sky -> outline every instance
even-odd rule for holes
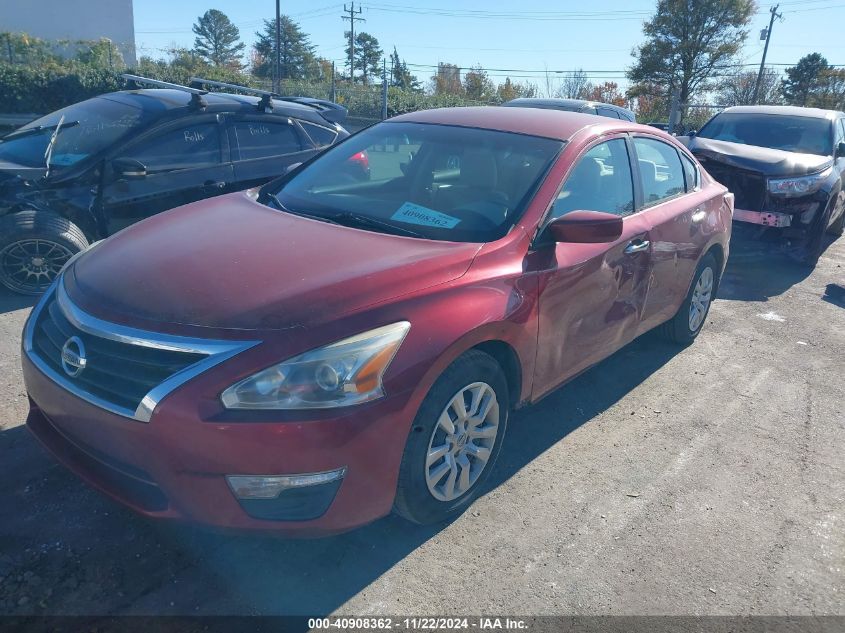
[[[514,81],[536,83],[544,92],[547,72],[553,84],[557,74],[583,68],[592,82],[614,81],[625,87],[625,71],[632,63],[631,50],[643,41],[642,24],[652,14],[657,0],[604,0],[595,4],[581,1],[497,0],[410,0],[410,4],[392,0],[355,2],[366,22],[356,22],[356,28],[376,36],[387,55],[395,47],[417,77],[427,81],[440,61],[464,67],[481,64],[498,84],[508,76]],[[766,64],[782,69],[809,53],[820,52],[832,64],[845,66],[845,40],[840,36],[845,17],[845,0],[758,0],[758,11],[750,25],[750,34],[739,57],[752,70],[761,62],[764,42],[759,40],[760,30],[769,25],[769,8],[777,3],[782,19],[775,21]],[[275,0],[134,0],[137,55],[164,56],[166,48],[176,45],[190,48],[193,44],[192,23],[209,8],[221,9],[239,27],[242,39],[250,46],[264,18],[274,17]],[[311,38],[319,55],[342,65],[348,21],[341,19],[344,5],[323,0],[281,0],[281,12],[293,18]]]

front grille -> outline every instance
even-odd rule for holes
[[[37,316],[32,337],[32,352],[57,374],[61,376],[74,387],[128,412],[134,412],[142,400],[150,391],[175,374],[207,357],[205,354],[159,349],[121,342],[93,335],[75,326],[64,314],[57,300],[53,296]],[[62,348],[71,337],[77,337],[85,344],[86,366],[77,377],[69,376],[62,366],[61,358]]]
[[[756,172],[735,168],[716,161],[700,158],[701,164],[712,177],[725,186],[735,195],[735,207],[739,209],[758,211],[764,210],[766,195],[766,182],[763,175]]]

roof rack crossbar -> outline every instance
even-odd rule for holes
[[[257,106],[260,111],[267,111],[273,109],[272,99],[280,97],[276,93],[256,88],[201,78],[199,77],[191,77],[190,81],[192,86],[196,87],[203,86],[207,86],[235,90],[242,93],[261,97]]]
[[[203,99],[203,95],[208,94],[208,91],[179,84],[152,79],[130,74],[122,74],[121,77],[127,81],[127,87],[130,89],[136,89],[141,85],[146,85],[158,88],[163,88],[177,90],[191,94],[191,106],[199,108],[206,108],[207,102]]]

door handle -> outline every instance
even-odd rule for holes
[[[691,217],[692,224],[698,224],[705,220],[707,214],[705,210],[701,209],[695,211]]]
[[[632,254],[637,253],[648,250],[650,242],[646,240],[636,240],[629,243],[624,250],[624,254]]]
[[[204,188],[211,191],[225,188],[227,183],[220,181],[213,181],[209,180],[204,183]]]

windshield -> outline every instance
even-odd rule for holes
[[[98,97],[62,109],[31,122],[8,135],[0,143],[0,161],[6,161],[29,167],[45,167],[45,153],[52,134],[64,115],[64,120],[59,130],[52,152],[50,161],[52,168],[70,166],[98,152],[116,141],[138,126],[144,118],[144,111],[139,107],[102,97]]]
[[[426,124],[386,122],[367,129],[321,155],[289,180],[275,193],[277,202],[290,212],[320,217],[373,230],[447,241],[485,242],[504,236],[522,213],[541,178],[563,145],[562,141],[490,130]]]
[[[744,144],[779,150],[828,156],[832,155],[832,144],[831,123],[828,119],[790,115],[764,114],[724,113],[716,116],[707,123],[698,134],[698,137]]]

